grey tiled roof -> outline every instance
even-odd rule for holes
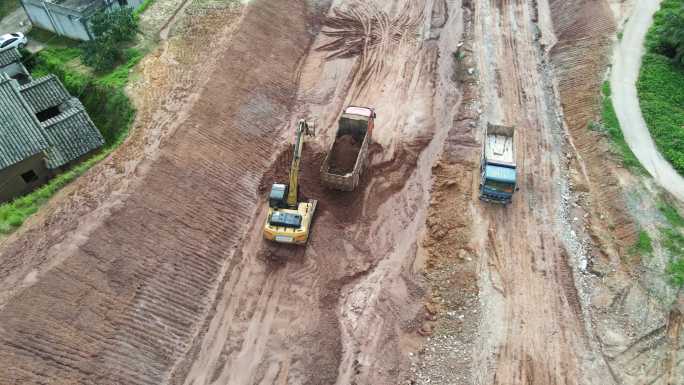
[[[68,92],[59,80],[55,75],[48,75],[21,86],[20,90],[22,95],[31,107],[35,113],[42,111],[48,108],[57,106],[71,98]]]
[[[2,67],[6,66],[10,64],[21,60],[21,56],[16,48],[12,49],[11,49],[0,52],[0,67]]]
[[[30,157],[44,150],[48,147],[47,139],[42,131],[40,123],[29,106],[23,99],[20,94],[18,83],[4,74],[0,74],[0,170]]]
[[[104,139],[96,127],[87,114],[83,106],[77,98],[71,98],[66,104],[66,108],[61,114],[42,123],[50,145],[46,152],[48,164],[48,168],[53,169],[63,165],[84,155],[91,151],[100,147],[104,144]]]

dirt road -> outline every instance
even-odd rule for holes
[[[479,277],[482,307],[480,337],[475,349],[474,384],[607,384],[606,373],[595,372],[586,364],[593,354],[587,340],[581,305],[575,285],[573,266],[582,258],[581,251],[569,248],[570,243],[578,241],[569,223],[567,171],[561,159],[563,133],[549,65],[541,44],[553,42],[549,6],[546,2],[508,1],[476,2],[474,10],[474,49],[481,88],[481,127],[488,122],[516,125],[520,190],[511,205],[506,208],[483,204],[476,206],[475,215],[482,218],[473,229],[475,245],[480,256]]]
[[[658,151],[648,129],[640,110],[636,87],[644,49],[644,40],[647,32],[652,23],[652,16],[658,10],[660,1],[654,0],[637,2],[624,28],[622,39],[618,42],[614,50],[613,63],[610,79],[613,92],[612,101],[626,141],[641,163],[660,185],[680,201],[684,202],[684,179]]]

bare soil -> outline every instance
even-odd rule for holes
[[[133,134],[118,151],[62,192],[19,232],[2,241],[0,254],[0,378],[8,384],[313,384],[590,384],[635,383],[652,375],[677,382],[681,313],[664,314],[624,275],[610,276],[609,290],[588,291],[582,263],[616,262],[635,236],[635,226],[619,208],[621,193],[609,172],[598,169],[602,148],[578,128],[596,111],[591,95],[600,82],[595,75],[605,58],[587,62],[590,50],[608,47],[602,36],[614,30],[602,2],[401,0],[392,2],[268,0],[223,4],[206,1],[157,0],[158,13],[145,26],[163,41],[139,68],[140,80],[130,88],[139,111]],[[319,136],[304,144],[299,198],[320,201],[308,246],[304,248],[275,245],[262,240],[267,190],[274,181],[286,182],[292,153],[291,136],[298,118],[316,118]],[[378,113],[368,168],[357,191],[345,193],[323,189],[318,174],[340,113],[348,104],[373,106]],[[508,207],[485,204],[477,199],[480,141],[487,122],[516,125],[520,190]],[[648,304],[648,316],[629,326],[614,314]],[[644,358],[640,353],[655,345],[670,347]],[[594,332],[602,320],[614,321],[615,327]],[[643,376],[634,363],[653,365]],[[613,371],[628,368],[630,375],[616,376]]]
[[[336,139],[331,151],[330,162],[330,169],[331,173],[339,175],[345,175],[353,170],[361,148],[362,143],[358,141],[351,135],[343,135]]]

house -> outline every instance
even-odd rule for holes
[[[6,74],[0,74],[0,202],[8,201],[30,191],[44,183],[55,174],[81,159],[104,144],[104,139],[89,117],[78,99],[71,97],[59,80],[53,74],[21,85]]]
[[[83,41],[91,40],[93,37],[88,20],[94,13],[100,10],[127,6],[136,8],[142,4],[144,0],[53,0],[49,1],[45,0],[21,0],[22,5],[32,24],[40,28],[54,32],[56,34]]]
[[[21,60],[21,56],[18,50],[15,48],[0,52],[0,73],[4,73],[16,80],[22,85],[31,80],[30,79],[29,73],[22,63]]]

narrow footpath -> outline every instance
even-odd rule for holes
[[[636,87],[644,49],[644,42],[646,34],[652,23],[653,14],[659,9],[660,0],[643,0],[636,2],[631,16],[625,26],[622,39],[616,46],[614,54],[612,71],[610,79],[612,92],[612,101],[626,141],[631,149],[644,167],[658,183],[680,201],[684,203],[684,178],[676,172],[672,166],[658,151],[652,138],[641,112]]]

